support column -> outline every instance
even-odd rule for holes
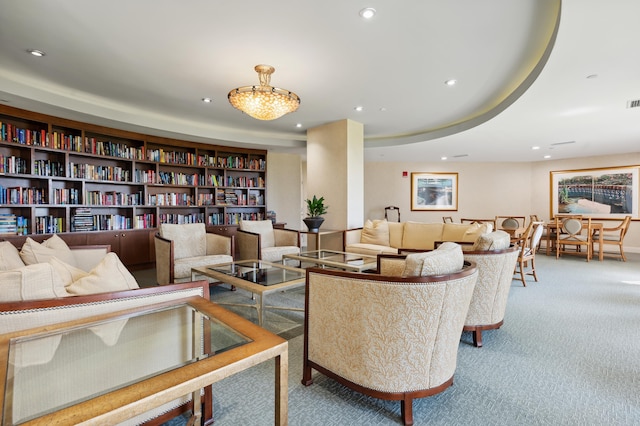
[[[321,229],[347,229],[362,226],[364,213],[364,135],[363,124],[346,119],[307,130],[307,162],[306,173],[307,181],[305,198],[310,198],[314,195],[325,198],[325,203],[329,208]]]

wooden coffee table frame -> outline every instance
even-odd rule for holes
[[[304,312],[304,308],[265,305],[265,297],[270,293],[287,290],[305,285],[305,271],[302,269],[291,267],[281,264],[258,260],[253,259],[201,267],[192,268],[192,280],[196,280],[198,276],[205,276],[222,283],[229,284],[238,288],[251,292],[257,299],[255,304],[251,304],[219,302],[220,305],[249,307],[257,310],[258,321],[258,325],[263,326],[264,322],[264,314],[266,309],[279,310],[299,311]],[[294,271],[303,273],[301,277],[293,280],[283,282],[278,284],[268,285],[257,284],[210,268],[221,268],[235,264],[243,263],[256,262],[269,267]]]
[[[289,254],[283,255],[283,262],[290,259],[299,261],[302,263],[312,263],[321,267],[328,267],[355,272],[361,272],[372,269],[376,269],[377,265],[377,257],[355,253],[346,252],[324,249],[305,252],[298,254]],[[316,258],[304,256],[305,253],[312,253],[323,252],[331,252],[340,255],[349,255],[362,258],[363,264],[359,265],[336,261],[329,258]],[[365,259],[369,259],[371,262],[364,262]]]

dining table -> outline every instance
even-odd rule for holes
[[[597,233],[598,251],[598,260],[603,262],[604,258],[604,249],[603,251],[604,237],[603,232],[604,226],[604,222],[595,222],[591,221],[591,230],[592,234],[591,236],[592,240]],[[554,221],[545,225],[547,231],[546,250],[546,254],[549,255],[550,253],[551,245],[553,242],[552,238],[552,234],[556,235],[555,234],[556,225]],[[583,229],[587,229],[589,226],[587,222],[583,222]]]

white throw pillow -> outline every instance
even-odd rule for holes
[[[60,278],[50,263],[38,263],[7,271],[0,271],[0,302],[7,302],[33,300],[56,298],[69,296]]]
[[[53,256],[72,266],[76,266],[75,258],[72,252],[66,243],[58,235],[54,235],[41,244],[28,237],[27,238],[20,252],[20,256],[25,264],[28,265],[39,263],[47,263]]]
[[[462,269],[464,262],[464,258],[461,245],[451,242],[445,242],[435,250],[429,252],[409,254],[406,258],[405,270],[402,275],[403,277],[444,275],[458,272]]]
[[[362,230],[361,235],[361,243],[366,244],[372,244],[376,245],[389,246],[389,226],[387,220],[367,220]]]
[[[21,268],[25,266],[25,265],[21,258],[18,250],[10,241],[4,241],[0,243],[0,271],[4,271]]]
[[[88,275],[89,273],[85,271],[68,264],[62,261],[55,257],[52,257],[49,262],[60,278],[62,282],[65,287],[82,278]]]
[[[138,284],[135,279],[123,264],[115,253],[112,252],[107,254],[101,262],[91,271],[85,276],[66,286],[67,292],[73,294],[91,294],[135,289],[139,288]]]

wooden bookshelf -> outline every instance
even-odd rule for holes
[[[1,238],[18,242],[29,236],[44,236],[56,233],[67,240],[76,242],[80,240],[96,244],[110,242],[113,250],[122,254],[123,262],[128,265],[153,262],[153,235],[159,223],[205,223],[210,230],[233,235],[240,219],[257,220],[266,218],[266,150],[241,149],[222,145],[210,145],[148,135],[79,122],[0,105],[0,216],[13,215],[21,226],[14,231],[4,226]],[[131,250],[122,235],[134,235],[129,231],[136,231],[136,245],[143,244],[138,250]],[[125,256],[129,251],[134,252],[135,256]]]

